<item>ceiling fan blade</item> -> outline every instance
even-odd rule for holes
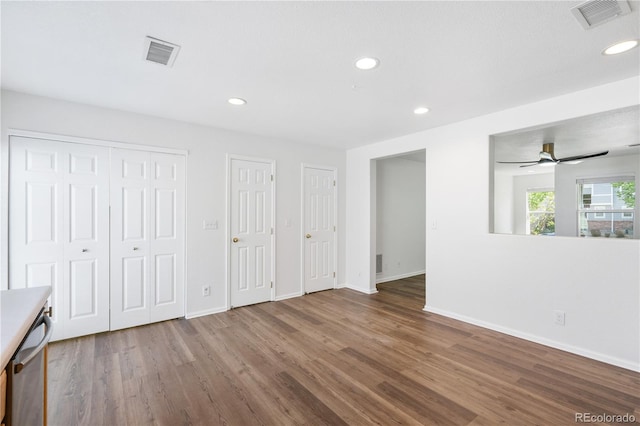
[[[497,161],[497,163],[504,164],[529,164],[534,163],[532,164],[538,163],[538,160],[534,161],[519,161],[515,162],[501,161]]]
[[[521,168],[526,167],[530,167],[535,166],[539,164],[540,163],[536,162],[532,164],[526,164],[519,166]]]
[[[607,155],[609,151],[604,151],[602,152],[593,154],[581,155],[569,157],[558,159],[558,162],[563,162],[579,160],[591,158],[601,156]]]

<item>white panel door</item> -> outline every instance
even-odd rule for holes
[[[326,169],[307,166],[303,166],[303,205],[304,253],[303,257],[304,281],[304,288],[307,293],[335,288],[335,204],[335,171],[331,169]]]
[[[111,329],[114,330],[184,316],[184,250],[185,156],[129,150],[113,149],[111,154],[112,164],[111,189]]]
[[[68,170],[64,192],[65,275],[63,288],[65,297],[69,304],[65,309],[63,317],[66,322],[64,338],[79,336],[108,330],[109,326],[109,163],[108,148],[76,144],[67,144],[73,147],[67,152]]]
[[[109,158],[107,148],[18,137],[11,137],[10,150],[9,227],[10,263],[9,288],[20,288],[48,285],[52,287],[51,305],[54,313],[54,340],[104,331],[109,329],[109,243],[108,239],[109,219],[108,198]]]
[[[149,248],[150,266],[149,292],[150,322],[160,321],[184,316],[184,264],[185,240],[184,236],[185,222],[185,157],[178,155],[151,153],[150,160],[151,169],[150,192],[151,214],[149,218],[150,222],[150,244]]]
[[[230,163],[230,229],[231,236],[230,249],[230,296],[231,308],[269,301],[272,297],[272,234],[273,230],[272,215],[273,200],[272,163],[268,161],[254,161],[231,158]]]
[[[113,330],[145,324],[149,321],[149,250],[150,160],[149,152],[113,149],[111,153],[111,319],[110,328]]]

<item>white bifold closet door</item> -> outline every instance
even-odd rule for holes
[[[9,205],[9,289],[48,285],[52,287],[51,303],[54,325],[53,341],[165,320],[184,316],[185,186],[185,156],[12,136],[10,140]]]
[[[53,339],[57,340],[109,330],[109,148],[11,136],[10,142],[9,233],[9,289],[16,289],[47,285],[52,287],[51,303],[54,325]]]
[[[131,150],[111,149],[111,326],[112,330],[184,316],[184,296],[185,160],[184,156]]]

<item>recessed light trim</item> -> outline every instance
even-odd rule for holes
[[[228,103],[235,106],[241,106],[246,104],[247,102],[245,99],[234,97],[228,99]]]
[[[359,59],[355,62],[356,69],[357,68],[361,70],[370,70],[375,68],[378,67],[379,63],[380,63],[379,59],[372,57],[363,57]]]
[[[604,50],[603,49],[602,55],[614,55],[626,52],[638,46],[638,40],[627,40],[615,44],[610,46]]]
[[[413,110],[414,114],[419,115],[425,114],[429,112],[429,108],[425,107],[417,107],[414,111]]]

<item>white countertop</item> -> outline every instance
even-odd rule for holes
[[[48,286],[12,290],[0,291],[0,333],[1,361],[2,369],[4,369],[8,363],[32,325],[44,304],[51,293],[51,288]]]

